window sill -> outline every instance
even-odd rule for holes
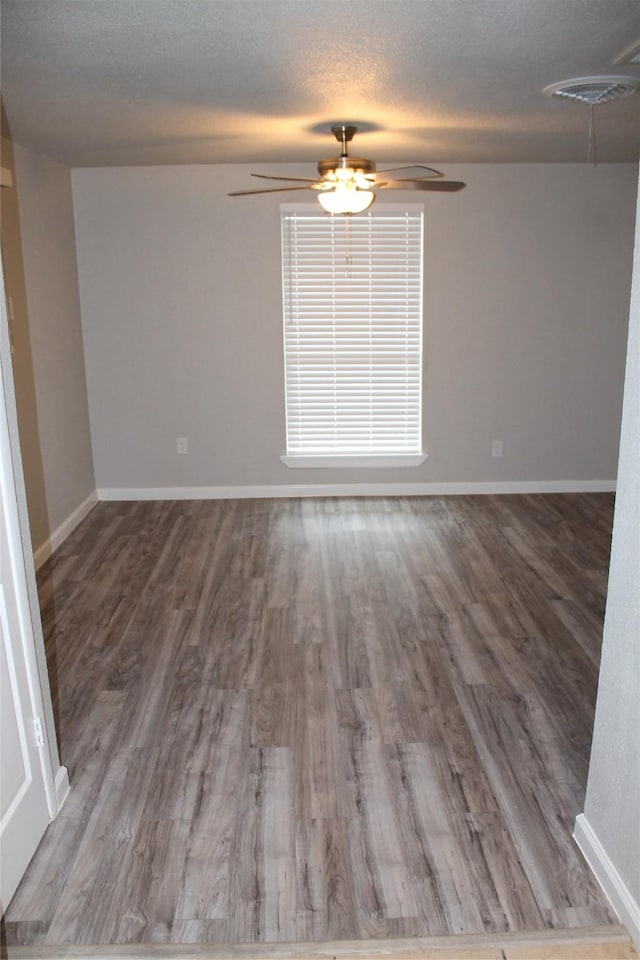
[[[415,467],[419,466],[425,462],[428,457],[427,453],[408,455],[350,455],[346,456],[326,455],[311,456],[303,455],[284,455],[279,458],[288,468],[358,468]]]

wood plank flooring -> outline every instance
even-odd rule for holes
[[[609,494],[565,495],[100,503],[39,573],[39,589],[62,757],[71,774],[72,794],[46,835],[5,916],[7,944],[266,943],[443,936],[588,927],[617,923],[570,836],[586,787],[608,566],[613,499]]]

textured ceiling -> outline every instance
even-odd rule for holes
[[[588,106],[547,98],[540,93],[546,84],[583,75],[622,73],[640,78],[640,64],[613,64],[616,57],[640,38],[640,0],[294,0],[2,0],[2,99],[12,139],[71,166],[310,161],[336,153],[336,143],[328,132],[332,121],[356,122],[360,128],[354,153],[384,161],[467,162],[554,162],[587,161]],[[595,108],[599,161],[636,161],[640,155],[640,94]]]

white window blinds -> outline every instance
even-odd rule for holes
[[[417,454],[421,452],[422,255],[422,206],[412,205],[401,210],[386,208],[351,218],[329,217],[322,213],[291,211],[283,207],[282,218],[287,447],[288,456],[356,456]]]

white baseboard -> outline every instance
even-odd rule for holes
[[[60,766],[55,776],[55,788],[58,811],[59,812],[68,796],[70,790],[70,786],[67,767],[63,766]]]
[[[576,819],[574,829],[574,839],[619,918],[627,929],[636,947],[640,951],[640,906],[635,900],[584,814],[580,814]]]
[[[99,497],[97,491],[93,491],[51,534],[46,540],[34,550],[34,562],[36,571],[66,539],[86,516],[98,501]]]
[[[290,484],[186,487],[98,488],[97,495],[99,500],[178,500],[245,499],[360,496],[430,496],[500,494],[568,493],[587,492],[610,492],[615,490],[616,480],[560,481],[448,482]]]

